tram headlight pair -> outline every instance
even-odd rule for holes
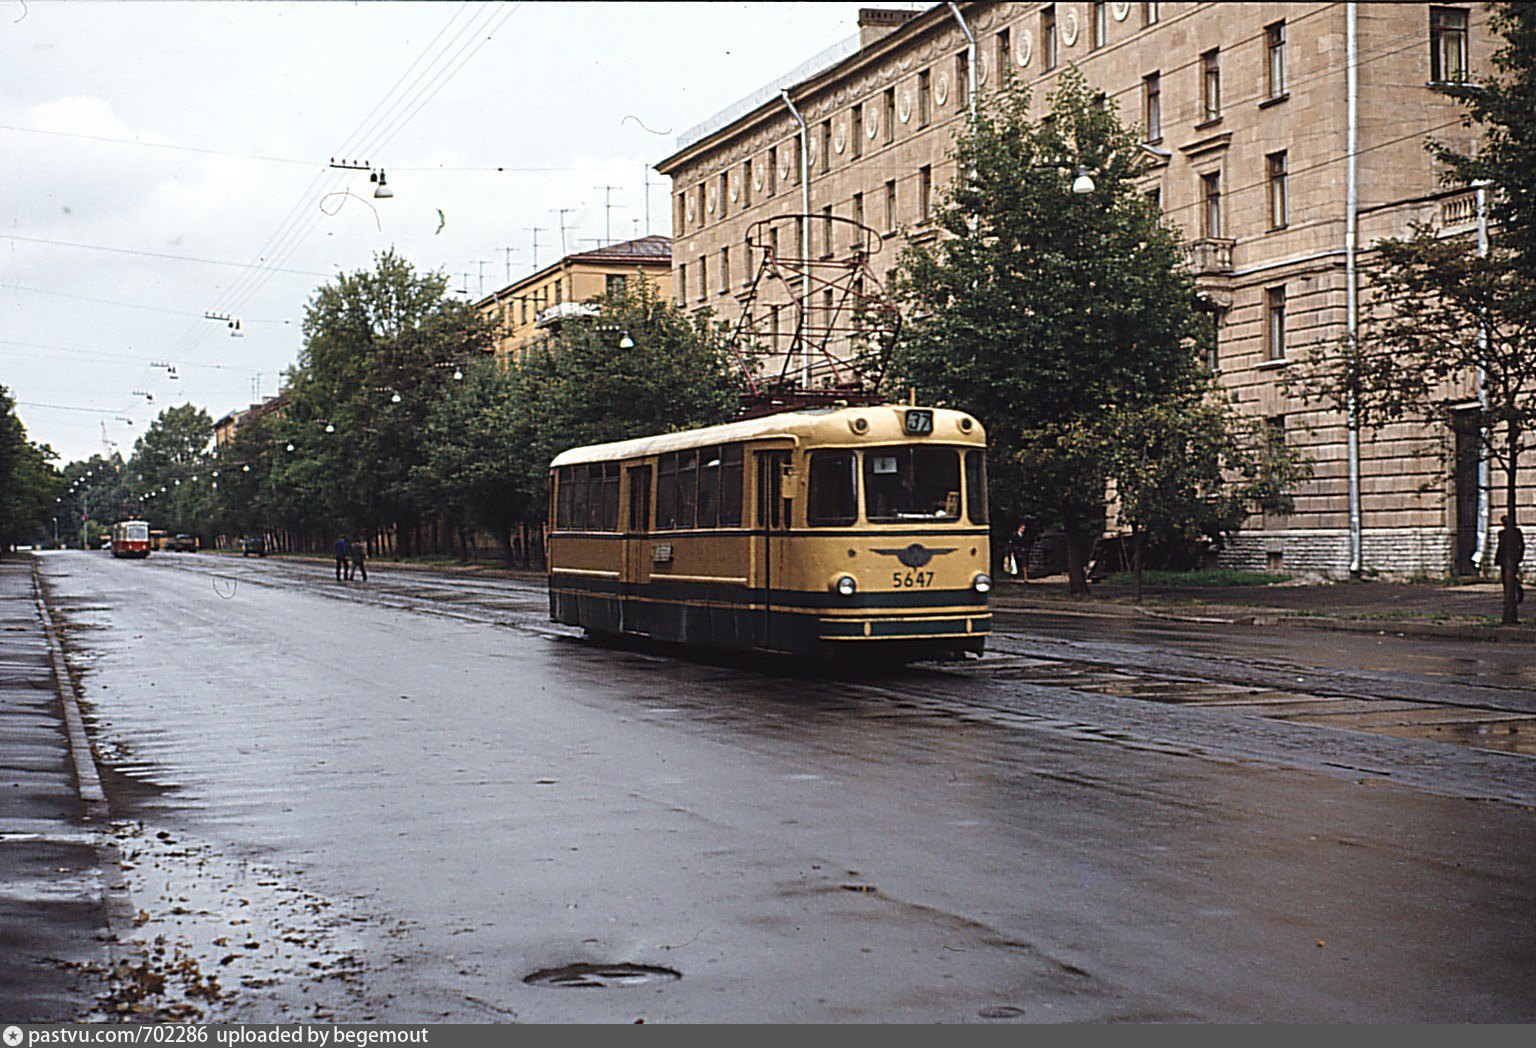
[[[993,584],[992,578],[988,575],[984,573],[978,573],[973,580],[973,588],[977,593],[985,594],[991,591]]]
[[[852,596],[857,591],[857,583],[855,578],[846,574],[839,577],[834,584],[834,588],[839,595],[846,597]]]

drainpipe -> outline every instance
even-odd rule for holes
[[[802,359],[802,383],[809,390],[810,382],[811,356],[805,332],[805,322],[811,301],[810,244],[810,230],[811,224],[808,126],[792,101],[787,89],[781,89],[782,98],[799,127],[800,147],[799,152],[802,193],[801,253],[803,269],[800,335]]]
[[[977,58],[975,37],[961,12],[957,3],[951,2],[947,4],[967,41],[968,105],[970,118],[974,124],[976,114],[977,96]],[[1001,77],[1001,69],[997,72]]]
[[[1478,473],[1477,538],[1473,561],[1479,575],[1484,574],[1489,556],[1491,475],[1488,448],[1488,429],[1483,425],[1480,430]],[[1474,183],[1476,190],[1477,241],[1479,257],[1486,257],[1489,250],[1489,237],[1487,207],[1487,180],[1480,180]],[[1486,369],[1483,365],[1488,347],[1488,328],[1486,322],[1479,324],[1478,338],[1479,364],[1477,371],[1477,391],[1480,411],[1486,412],[1489,404]]]
[[[1356,262],[1358,209],[1357,155],[1358,149],[1358,83],[1357,4],[1351,2],[1346,4],[1347,161],[1345,251],[1346,260],[1347,338],[1352,353],[1358,351],[1359,301],[1358,275]],[[1346,426],[1347,430],[1348,505],[1349,519],[1349,572],[1352,577],[1359,578],[1363,568],[1362,548],[1363,544],[1359,434],[1360,425],[1355,390],[1351,388],[1348,394]]]

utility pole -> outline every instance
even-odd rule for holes
[[[532,245],[533,269],[537,272],[538,266],[539,233],[547,231],[547,227],[525,227],[526,230],[531,231],[532,235]]]
[[[612,244],[611,229],[611,213],[613,206],[611,199],[611,194],[614,189],[623,188],[610,185],[593,187],[604,192],[605,231],[604,244]]]

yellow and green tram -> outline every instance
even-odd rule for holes
[[[551,617],[596,634],[634,635],[683,644],[831,657],[873,655],[894,661],[981,653],[991,626],[987,490],[984,429],[973,417],[955,410],[891,404],[797,410],[689,431],[566,450],[552,462],[548,547]]]

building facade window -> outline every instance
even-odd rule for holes
[[[728,172],[722,172],[718,178],[718,220],[724,220],[729,212],[729,177]]]
[[[1161,214],[1162,210],[1162,194],[1161,187],[1154,186],[1145,191],[1144,195],[1151,206]]]
[[[804,151],[805,143],[797,136],[791,140],[791,185],[797,185],[801,184],[801,176],[802,166],[805,162]]]
[[[1161,83],[1160,72],[1155,72],[1143,78],[1144,123],[1146,142],[1155,143],[1162,141],[1161,112]]]
[[[680,263],[678,267],[677,276],[677,293],[676,297],[678,304],[686,303],[688,283],[688,267],[686,263]]]
[[[885,182],[885,233],[895,233],[897,226],[897,184],[895,180]]]
[[[1107,43],[1107,33],[1108,17],[1107,10],[1108,4],[1103,2],[1095,2],[1090,4],[1090,49],[1102,48]]]
[[[924,70],[918,74],[917,83],[917,126],[921,128],[929,125],[931,118],[931,71]]]
[[[697,204],[697,227],[702,228],[707,222],[706,200],[707,193],[705,184],[701,182],[696,188]]]
[[[820,144],[821,160],[821,169],[824,173],[830,170],[833,151],[833,128],[831,118],[821,122],[821,140]]]
[[[932,191],[932,171],[931,166],[925,165],[918,170],[918,204],[919,218],[924,221],[931,219]]]
[[[1043,71],[1047,72],[1055,69],[1058,61],[1058,48],[1055,5],[1049,5],[1040,12],[1040,32],[1039,32]]]
[[[1201,54],[1201,91],[1203,122],[1208,123],[1221,119],[1221,85],[1219,49],[1212,49]]]
[[[752,204],[752,186],[753,166],[751,158],[747,158],[742,163],[740,180],[741,184],[740,188],[741,204],[744,209]]]
[[[772,197],[776,191],[776,183],[778,175],[778,152],[777,147],[770,147],[767,153],[767,168],[764,174],[764,182],[765,196]]]
[[[864,204],[864,194],[861,192],[852,195],[852,220],[861,228],[864,224],[865,215]],[[855,235],[859,237],[860,231],[855,229]],[[860,237],[860,246],[862,249],[862,237]]]
[[[1468,12],[1465,8],[1430,7],[1429,15],[1431,82],[1457,82],[1467,79],[1468,59]]]
[[[955,73],[955,85],[954,94],[957,109],[969,108],[969,83],[970,75],[968,53],[963,51],[956,56],[954,65]]]
[[[1143,25],[1150,26],[1158,23],[1160,19],[1160,3],[1152,2],[1145,2],[1141,4]]]
[[[883,138],[885,143],[890,145],[894,140],[895,127],[897,112],[895,87],[885,89],[883,96]]]
[[[1286,150],[1266,155],[1266,180],[1268,192],[1269,214],[1269,226],[1271,230],[1284,228],[1288,223],[1288,159]]]
[[[1222,206],[1221,177],[1218,171],[1201,176],[1202,224],[1202,236],[1208,238],[1220,238],[1222,234]]]
[[[698,284],[697,299],[702,302],[707,297],[708,283],[708,257],[702,254],[698,260]]]
[[[862,144],[864,137],[863,104],[857,104],[852,107],[850,117],[850,137],[849,146],[850,158],[856,160],[862,156]]]
[[[1005,85],[1011,74],[1013,64],[1012,53],[1011,34],[1009,28],[1003,28],[996,34],[995,39],[993,68],[996,72],[996,85],[999,90]]]
[[[610,296],[621,296],[625,293],[627,286],[627,278],[623,275],[618,275],[610,274],[605,276],[605,293]]]
[[[822,254],[824,258],[831,258],[834,253],[834,231],[833,208],[830,204],[824,206],[821,211],[822,221]]]
[[[1284,21],[1280,21],[1266,27],[1266,83],[1267,97],[1271,99],[1278,98],[1286,93],[1286,62],[1285,58],[1286,38]]]
[[[686,217],[686,191],[676,194],[673,228],[680,231],[686,229],[685,219]]]
[[[720,283],[718,291],[722,294],[728,293],[730,285],[730,251],[729,246],[723,246],[720,250]]]
[[[1286,288],[1282,286],[1267,288],[1265,292],[1265,342],[1266,358],[1271,361],[1279,361],[1287,359],[1287,323]]]

